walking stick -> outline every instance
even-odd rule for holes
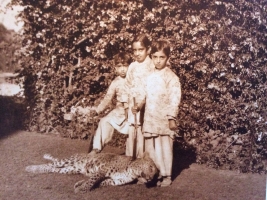
[[[88,153],[90,153],[92,151],[93,147],[93,140],[95,133],[95,121],[93,116],[90,117],[92,124],[91,133],[89,137],[89,144]]]
[[[135,112],[134,117],[134,128],[133,143],[133,150],[132,161],[136,159],[136,154],[137,138],[137,131],[138,127],[137,122],[137,115]],[[134,107],[136,106],[136,102],[135,97],[133,97],[133,101]]]

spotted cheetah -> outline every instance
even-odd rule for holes
[[[45,164],[39,165],[31,165],[26,167],[26,171],[34,173],[51,173],[74,174],[83,174],[90,179],[78,181],[74,186],[75,193],[80,192],[85,192],[89,191],[98,186],[106,186],[110,185],[115,186],[127,184],[132,182],[137,179],[142,181],[146,183],[152,180],[157,173],[158,175],[158,170],[153,161],[146,154],[143,158],[139,158],[133,161],[132,162],[131,157],[127,156],[114,154],[110,153],[94,153],[92,152],[88,154],[78,154],[68,158],[60,160],[51,156],[52,155],[46,154],[44,156],[45,159],[52,161],[52,163]]]

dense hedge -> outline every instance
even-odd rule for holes
[[[166,38],[171,42],[172,50],[170,63],[172,68],[180,78],[182,86],[183,95],[178,118],[180,134],[184,134],[187,144],[196,148],[197,155],[197,162],[204,163],[216,168],[238,169],[243,172],[251,171],[255,172],[266,171],[267,141],[266,120],[266,72],[266,47],[267,41],[266,14],[267,4],[262,0],[253,0],[201,1],[197,0],[187,1],[138,0],[120,1],[115,0],[85,1],[66,0],[58,1],[45,1],[13,0],[13,3],[19,3],[26,8],[21,15],[25,22],[24,34],[25,38],[24,43],[28,50],[23,59],[24,74],[27,78],[25,83],[26,95],[30,102],[30,117],[29,130],[45,132],[58,132],[69,137],[85,138],[88,133],[88,121],[81,116],[77,119],[70,122],[64,120],[63,115],[69,112],[74,105],[86,106],[98,103],[114,76],[111,60],[114,55],[120,51],[131,52],[131,40],[135,34],[144,33],[150,36],[151,40],[158,38]]]

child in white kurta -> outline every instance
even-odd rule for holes
[[[145,151],[149,153],[150,156],[153,160],[160,171],[161,176],[163,177],[163,181],[159,183],[161,187],[171,185],[171,178],[173,158],[173,138],[177,128],[175,120],[178,113],[178,108],[181,97],[181,89],[179,79],[166,65],[170,54],[170,47],[166,41],[159,41],[152,44],[151,52],[152,60],[155,66],[152,74],[146,79],[145,94],[145,111],[144,122],[142,130],[145,138]],[[142,107],[142,103],[135,109],[132,111],[134,112]]]
[[[119,53],[121,54],[116,55],[114,59],[115,68],[118,75],[111,83],[106,94],[104,98],[94,111],[91,112],[92,115],[98,114],[104,111],[111,103],[114,97],[116,97],[116,106],[113,110],[109,112],[109,114],[102,118],[99,123],[93,141],[93,150],[99,153],[106,144],[111,140],[115,129],[119,132],[124,134],[128,134],[129,125],[127,121],[128,105],[128,94],[125,88],[125,79],[128,67],[130,61],[130,57],[124,53]]]
[[[146,35],[139,35],[134,38],[132,46],[133,51],[133,55],[135,60],[134,62],[130,64],[127,74],[126,79],[126,89],[129,93],[129,107],[132,107],[134,105],[133,98],[135,98],[137,104],[140,104],[140,100],[144,95],[144,81],[151,72],[154,66],[152,61],[149,56],[150,42]],[[129,109],[128,117],[128,121],[130,125],[128,135],[126,146],[126,156],[133,156],[134,152],[133,151],[134,145],[136,145],[136,152],[135,157],[142,157],[144,150],[144,139],[141,130],[141,126],[142,122],[140,118],[144,113],[136,112],[136,122],[135,122],[135,118],[133,113]],[[135,123],[139,126],[136,131],[137,133],[135,137]],[[136,144],[134,144],[134,137],[138,138]]]

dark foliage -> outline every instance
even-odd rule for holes
[[[20,52],[21,46],[22,36],[12,30],[7,30],[4,25],[0,23],[0,71],[9,72],[13,72],[20,69]]]
[[[22,129],[26,127],[23,127],[25,123],[24,121],[24,117],[26,117],[26,105],[23,98],[22,97],[12,96],[0,96],[0,123],[1,129],[0,133],[2,134],[7,131],[11,130]]]
[[[184,135],[186,142],[196,148],[198,162],[217,168],[238,169],[243,172],[257,172],[266,171],[266,139],[267,135],[266,128],[266,60],[267,29],[266,16],[266,2],[262,0],[247,1],[243,0],[212,1],[173,1],[151,0],[123,1],[66,1],[21,1],[13,0],[13,3],[19,3],[26,7],[21,16],[25,20],[24,41],[27,50],[22,61],[24,68],[22,75],[26,76],[25,89],[27,98],[30,102],[31,116],[29,126],[30,130],[45,132],[57,131],[69,137],[86,138],[91,121],[81,116],[70,121],[64,120],[63,116],[71,111],[71,107],[78,104],[85,107],[99,102],[109,84],[114,77],[111,60],[114,55],[120,51],[131,52],[130,45],[134,34],[143,33],[149,34],[151,40],[159,37],[168,39],[172,46],[171,67],[181,79],[183,95],[178,118],[180,134]]]

